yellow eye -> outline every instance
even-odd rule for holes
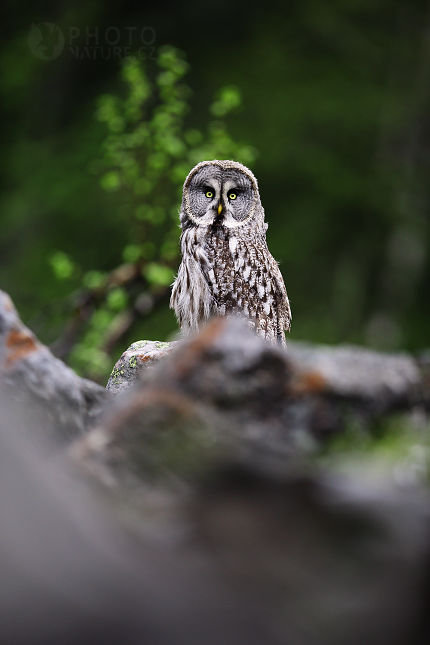
[[[235,200],[237,198],[237,194],[233,192],[232,192],[228,194],[228,198],[231,200]]]
[[[214,195],[213,191],[208,190],[207,192],[206,190],[205,196],[208,198],[212,198]]]

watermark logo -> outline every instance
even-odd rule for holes
[[[31,24],[28,40],[30,51],[39,58],[48,61],[57,58],[63,51],[66,44],[66,51],[69,59],[80,60],[104,60],[125,58],[135,55],[142,59],[154,59],[156,32],[152,27],[122,27],[112,26],[104,28],[94,27],[79,28],[71,26],[63,32],[55,25],[51,23]]]
[[[33,24],[31,25],[28,37],[28,43],[30,51],[37,57],[43,60],[49,61],[58,57],[63,51],[65,43],[65,39],[63,34],[59,27],[51,23],[47,23]]]

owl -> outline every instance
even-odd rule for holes
[[[172,290],[170,306],[174,310],[182,331],[186,335],[199,329],[200,325],[214,316],[238,315],[245,319],[258,335],[282,346],[286,346],[284,330],[290,330],[291,312],[285,285],[277,263],[269,252],[266,240],[266,232],[268,225],[265,221],[256,179],[251,171],[240,163],[224,160],[202,161],[191,170],[184,183],[182,203],[180,214],[181,228],[181,248],[182,260]]]

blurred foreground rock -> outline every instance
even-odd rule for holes
[[[214,562],[200,554],[195,546],[164,544],[162,539],[148,539],[124,529],[105,499],[72,465],[65,454],[48,458],[45,448],[46,428],[35,421],[31,410],[16,409],[0,391],[0,579],[0,642],[4,645],[103,645],[192,645],[228,643],[232,645],[271,645],[279,642],[272,634],[265,621],[255,617],[245,602],[221,577]]]
[[[92,404],[85,397],[87,383],[54,358],[20,322],[10,302],[3,293],[0,302],[0,410],[0,641],[7,644],[76,643],[187,645],[360,645],[364,642],[382,645],[424,645],[430,638],[430,498],[427,481],[430,444],[428,424],[412,440],[414,462],[388,465],[370,454],[364,469],[338,461],[314,461],[315,448],[327,433],[341,432],[352,417],[364,424],[395,410],[427,409],[422,365],[407,356],[386,356],[352,348],[315,348],[290,344],[287,353],[258,339],[235,319],[213,320],[198,336],[176,344],[170,355],[167,347],[135,346],[126,357],[135,382],[117,396],[104,399],[98,388]],[[65,426],[74,443],[51,453],[43,449],[56,430],[63,437]],[[421,477],[398,477],[399,469],[414,474],[419,466]],[[141,364],[132,361],[134,351],[141,353]],[[157,363],[158,350],[165,352]]]
[[[430,391],[427,364],[406,354],[391,355],[353,346],[315,346],[304,343],[288,342],[288,352],[260,343],[235,319],[214,321],[195,341],[178,343],[158,343],[150,340],[133,344],[119,359],[107,384],[107,389],[115,393],[124,392],[140,379],[148,380],[148,368],[154,368],[161,360],[165,365],[150,377],[153,384],[169,383],[169,387],[186,392],[190,397],[213,406],[220,412],[231,415],[233,408],[249,419],[255,414],[256,424],[263,409],[271,427],[278,423],[284,430],[287,425],[297,433],[306,432],[320,437],[326,434],[342,431],[351,420],[365,425],[395,410],[430,409]],[[181,371],[183,363],[187,363],[185,379]],[[260,391],[257,386],[260,382],[265,385]]]
[[[48,348],[42,344],[22,322],[9,296],[0,289],[0,381],[7,390],[9,397],[14,399],[20,406],[32,408],[33,414],[42,416],[40,421],[53,427],[53,436],[60,438],[71,438],[86,431],[99,417],[103,406],[109,395],[102,387],[91,381],[78,377],[75,372],[58,359],[54,357]]]
[[[0,631],[1,643],[25,645],[48,643],[190,645],[227,643],[233,645],[360,645],[364,642],[392,645],[427,642],[429,606],[430,503],[427,491],[418,487],[403,489],[387,481],[380,487],[361,477],[344,477],[317,470],[308,474],[282,472],[269,461],[245,465],[228,460],[207,464],[206,472],[170,470],[169,464],[157,459],[156,445],[150,450],[154,463],[147,474],[130,467],[130,477],[106,482],[104,495],[63,456],[49,459],[38,443],[45,430],[20,411],[9,411],[0,396],[0,478],[1,482],[0,509]]]

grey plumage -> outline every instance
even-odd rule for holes
[[[267,247],[266,232],[268,226],[265,222],[256,179],[250,170],[238,162],[213,160],[201,162],[192,169],[185,181],[180,216],[182,230],[181,239],[182,260],[172,291],[170,305],[174,310],[183,333],[187,334],[198,330],[199,325],[213,316],[235,314],[244,317],[259,335],[275,343],[286,344],[284,330],[289,330],[291,323],[290,305],[282,276],[278,266]]]

